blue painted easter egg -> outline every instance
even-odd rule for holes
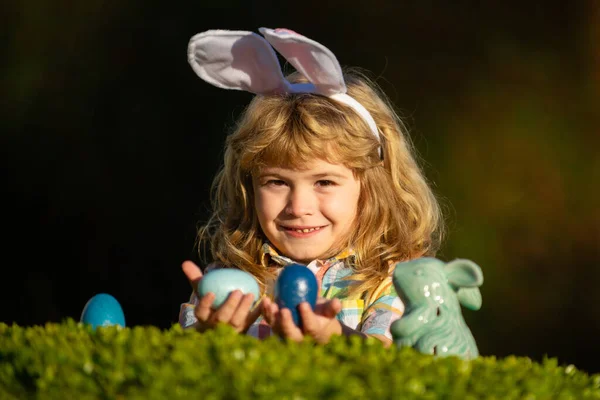
[[[302,327],[302,323],[297,308],[300,303],[308,302],[314,310],[316,304],[318,288],[318,284],[315,276],[313,272],[305,266],[300,264],[292,264],[285,267],[278,277],[274,292],[276,302],[280,309],[287,308],[291,311],[294,322],[297,326]]]
[[[217,309],[220,305],[224,303],[231,292],[235,290],[240,290],[243,294],[252,293],[254,296],[254,304],[260,299],[260,288],[255,278],[250,273],[233,268],[222,268],[213,270],[204,275],[198,284],[198,294],[200,298],[211,292],[215,294],[215,299],[212,305],[212,309]]]
[[[108,294],[102,293],[94,296],[87,302],[82,312],[80,320],[83,323],[90,324],[94,329],[99,326],[103,326],[118,325],[125,328],[125,319],[123,311],[118,301],[112,296]]]

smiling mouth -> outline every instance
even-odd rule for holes
[[[286,231],[290,231],[300,233],[308,233],[316,231],[318,231],[324,227],[320,226],[318,227],[304,228],[299,228],[287,227],[283,226],[283,227]]]

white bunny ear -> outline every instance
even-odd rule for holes
[[[341,67],[335,55],[327,48],[319,43],[288,29],[275,29],[263,28],[258,29],[265,37],[270,44],[299,72],[309,80],[315,87],[315,92],[325,96],[330,96],[335,94],[346,93],[346,86],[344,81]]]
[[[346,94],[347,89],[345,84],[341,67],[335,55],[324,46],[295,32],[285,29],[277,29],[259,28],[265,38],[248,31],[209,30],[191,37],[188,46],[188,62],[199,77],[212,85],[226,89],[242,90],[261,95],[284,93],[314,93],[332,98],[351,107],[365,120],[373,134],[381,145],[381,140],[377,126],[369,111],[353,98]],[[310,83],[290,84],[284,77],[274,48],[292,64],[296,70],[306,77]],[[379,153],[382,157],[382,149],[380,145]]]
[[[334,54],[327,48],[319,43],[288,29],[271,29],[263,27],[258,29],[273,47],[299,72],[306,77],[313,87],[305,84],[288,84],[291,92],[312,92],[332,98],[353,108],[365,121],[376,138],[381,143],[379,132],[374,119],[365,107],[353,98],[346,94],[347,89],[340,64]],[[380,146],[379,152],[381,158],[382,150]]]
[[[265,39],[255,33],[246,31],[210,30],[193,36],[190,40],[188,47],[188,61],[198,76],[212,85],[226,89],[242,90],[258,94],[265,94],[289,91],[289,84],[284,77],[276,54],[273,49]]]

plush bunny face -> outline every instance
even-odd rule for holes
[[[478,287],[483,283],[483,276],[480,267],[468,260],[460,259],[447,263],[435,258],[426,257],[396,264],[393,279],[393,283],[399,296],[405,304],[406,310],[405,315],[392,325],[391,330],[395,343],[399,346],[410,346],[424,353],[440,355],[457,355],[464,358],[475,358],[478,354],[477,346],[462,316],[461,304],[473,310],[479,309],[481,305],[481,295]]]

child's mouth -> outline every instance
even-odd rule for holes
[[[291,236],[296,237],[300,237],[302,238],[311,236],[315,235],[321,231],[324,227],[325,226],[320,226],[316,227],[283,227],[284,231]]]

